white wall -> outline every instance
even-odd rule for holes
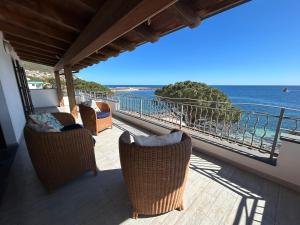
[[[11,55],[15,56],[15,52],[10,55],[5,52],[3,44],[3,36],[1,30],[0,32],[0,90],[0,121],[6,142],[8,145],[18,143],[22,134],[25,123],[25,119],[24,112],[15,76],[14,70],[11,59]]]
[[[35,108],[44,107],[54,107],[59,106],[56,89],[32,89],[31,88],[30,93],[32,100],[33,105]]]

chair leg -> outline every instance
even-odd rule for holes
[[[138,212],[134,211],[133,210],[132,218],[134,219],[138,219]]]
[[[185,210],[184,209],[183,203],[176,209],[179,211]]]

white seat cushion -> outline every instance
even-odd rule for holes
[[[98,107],[95,101],[96,100],[91,100],[81,103],[83,104],[94,109],[96,113],[97,112],[101,112],[101,111]]]
[[[158,136],[155,135],[151,136],[134,136],[133,138],[136,145],[143,146],[155,147],[156,146],[162,146],[174,144],[178,143],[181,141],[183,133],[182,131],[177,131],[169,134]]]

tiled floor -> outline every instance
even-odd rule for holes
[[[144,134],[146,133],[114,118],[114,128],[106,130],[98,135],[95,149],[97,164],[99,171],[98,176],[94,177],[92,173],[88,173],[61,188],[49,195],[41,185],[35,174],[24,143],[21,145],[12,168],[6,193],[0,208],[0,225],[85,225],[98,224],[102,225],[107,224],[111,225],[122,224],[158,224],[162,225],[181,224],[193,225],[194,224],[209,225],[226,224],[230,225],[247,224],[293,225],[300,224],[300,194],[287,189],[264,179],[238,169],[230,165],[198,153],[192,155],[188,182],[184,198],[185,202],[185,211],[175,211],[155,217],[142,217],[136,220],[130,218],[131,214],[130,205],[121,173],[118,152],[118,139],[123,130],[128,130],[135,134]]]

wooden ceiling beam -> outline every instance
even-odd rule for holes
[[[157,14],[161,12],[173,4],[177,2],[177,0],[133,0],[129,1],[119,0],[115,0],[113,5],[110,1],[105,1],[91,21],[80,35],[68,50],[64,56],[55,67],[56,71],[62,69],[64,65],[73,65],[92,54],[123,35]]]
[[[38,43],[30,40],[25,39],[21,37],[14,36],[7,33],[4,34],[5,39],[9,41],[9,42],[13,44],[16,43],[19,45],[23,45],[22,46],[34,48],[38,50],[42,50],[46,51],[50,53],[62,55],[65,51],[60,48],[56,46],[51,46],[51,47],[46,45],[42,43]]]
[[[107,57],[115,57],[119,55],[119,51],[116,50],[112,48],[108,47],[105,47],[97,51],[98,54],[101,54]]]
[[[89,58],[85,58],[85,59],[79,62],[80,63],[86,63],[88,65],[96,64],[99,63],[99,59],[97,60],[98,59]]]
[[[38,52],[43,54],[44,55],[52,55],[56,57],[57,55],[60,59],[62,55],[62,53],[53,51],[54,50],[48,51],[48,49],[46,48],[37,48],[34,46],[30,46],[25,44],[25,45],[21,42],[19,42],[9,41],[11,45],[12,45],[14,49],[22,49],[20,50],[25,49],[27,51],[35,53]]]
[[[45,61],[40,59],[32,58],[25,56],[19,56],[21,60],[35,63],[45,65],[52,67],[56,64],[48,61]]]
[[[135,49],[136,45],[136,44],[126,40],[127,39],[122,38],[118,38],[118,39],[110,43],[109,46],[110,46],[120,51],[126,50],[131,51]]]
[[[54,61],[58,61],[59,60],[55,55],[49,54],[51,55],[47,54],[44,54],[40,52],[36,51],[34,51],[34,52],[24,48],[20,48],[14,47],[14,50],[18,53],[16,54],[23,53],[29,55],[36,56],[34,57],[39,57],[45,59],[49,59]]]
[[[191,27],[189,28],[194,28],[200,24],[201,23],[201,19],[199,15],[187,4],[181,1],[179,1],[171,7],[174,12],[175,12],[177,16],[185,25]]]
[[[108,59],[108,57],[101,54],[95,53],[86,58],[89,58],[94,59],[100,61],[98,60],[104,61]]]
[[[85,7],[91,11],[95,13],[101,6],[104,2],[106,0],[76,0],[78,4],[79,2],[83,8],[84,7]]]
[[[159,35],[154,32],[153,31],[150,27],[151,26],[148,26],[144,24],[143,24],[139,26],[134,29],[134,33],[135,31],[143,40],[148,41],[152,43],[156,42],[157,40],[158,42],[159,36]]]
[[[10,21],[9,22],[10,24],[15,25],[22,27],[27,30],[42,34],[51,38],[59,40],[66,43],[72,43],[76,36],[76,32],[74,35],[74,32],[67,31],[52,23],[48,23],[42,20],[38,17],[32,17],[31,14],[26,14],[21,10],[16,10],[19,8],[15,7],[15,8],[6,7],[6,5],[0,5],[0,19],[4,22]]]
[[[55,47],[64,50],[68,48],[69,44],[66,43],[52,38],[36,32],[30,31],[19,26],[14,25],[7,22],[0,21],[0,26],[1,30],[5,33],[7,33],[13,36],[22,38],[28,40],[38,43],[43,44],[50,47]]]
[[[34,16],[39,18],[56,24],[67,29],[72,30],[78,32],[80,32],[85,26],[86,25],[83,20],[77,19],[79,20],[74,20],[74,14],[68,13],[68,11],[62,9],[58,4],[56,5],[51,3],[51,1],[44,1],[42,5],[39,0],[31,0],[29,4],[27,1],[21,0],[4,0],[3,3],[9,6],[14,7],[14,9],[18,9],[27,14],[31,14]]]

